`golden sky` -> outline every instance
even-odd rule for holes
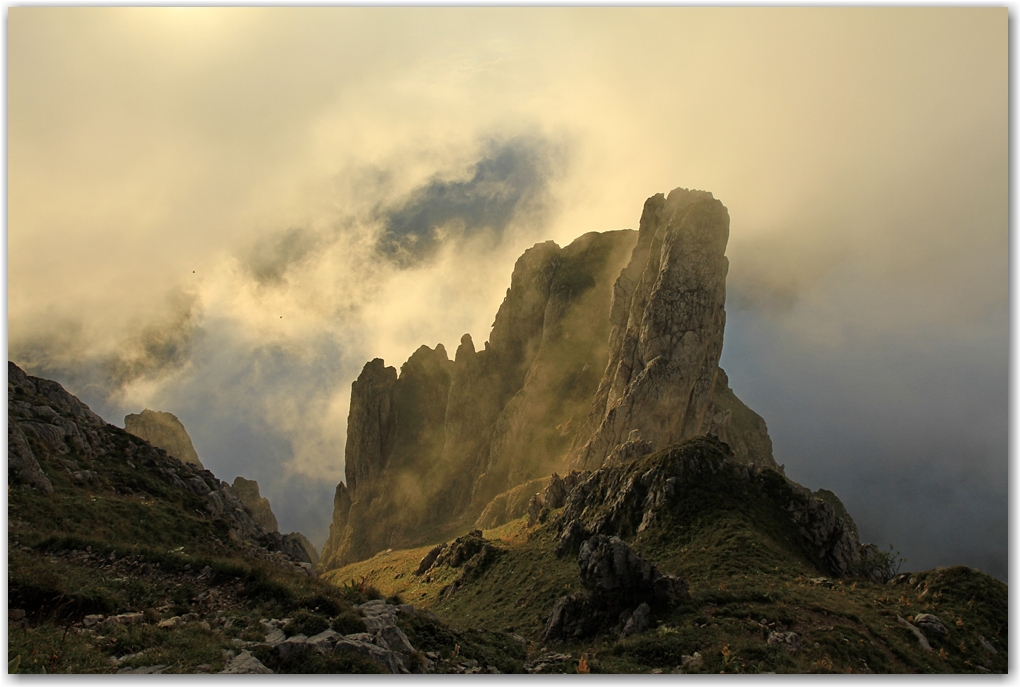
[[[443,342],[451,354],[464,331],[484,342],[516,257],[536,240],[568,241],[586,231],[636,227],[644,198],[680,186],[710,190],[731,212],[730,322],[766,325],[785,348],[838,361],[843,351],[949,346],[954,353],[930,358],[932,368],[979,356],[1004,379],[1008,297],[1008,29],[1006,8],[145,8],[17,7],[8,9],[8,332],[11,359],[65,383],[113,422],[145,406],[181,415],[206,465],[224,479],[238,473],[267,482],[276,509],[288,478],[333,483],[341,477],[349,384],[372,356],[398,366],[419,344]],[[433,248],[407,264],[378,255],[379,239],[409,218],[440,217]],[[253,426],[279,442],[275,454],[239,456],[222,437],[251,436]],[[758,378],[729,374],[735,390],[763,399],[776,395]],[[1005,434],[982,465],[991,484],[1005,469]],[[505,199],[500,221],[487,223],[471,213]],[[229,407],[231,415],[203,424],[201,409]],[[752,402],[779,435],[784,429]],[[890,373],[876,363],[876,385]]]

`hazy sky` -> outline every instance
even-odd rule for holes
[[[422,342],[453,350],[464,332],[484,342],[518,254],[535,242],[551,238],[563,244],[586,231],[636,227],[644,198],[680,186],[709,190],[728,207],[731,218],[728,324],[723,362],[735,391],[767,420],[779,460],[793,479],[839,493],[868,541],[897,546],[914,569],[961,562],[1005,578],[1007,566],[1008,178],[1008,29],[1006,8],[711,8],[507,8],[118,9],[26,7],[8,12],[8,356],[31,372],[57,379],[115,425],[144,407],[175,412],[184,422],[205,465],[225,480],[240,474],[259,481],[285,532],[296,528],[323,544],[335,485],[341,477],[350,384],[371,357],[399,366]]]

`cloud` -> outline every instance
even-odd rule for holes
[[[421,344],[454,346],[464,332],[484,341],[518,255],[537,240],[568,242],[583,232],[635,227],[645,197],[680,186],[708,189],[730,209],[729,325],[723,359],[735,390],[768,421],[779,459],[798,480],[839,492],[868,536],[916,542],[913,561],[1003,561],[1001,474],[1007,463],[1004,429],[1008,290],[1008,11],[998,8],[18,8],[8,17],[8,317],[10,357],[33,372],[57,378],[109,420],[148,405],[181,416],[206,464],[224,478],[258,478],[286,529],[321,530],[341,467],[349,388],[364,362],[378,356],[397,366]],[[320,515],[293,503],[306,481],[324,485]],[[954,534],[941,539],[926,534],[925,519]]]
[[[87,389],[105,405],[123,403],[130,400],[142,388],[169,383],[190,366],[195,344],[202,336],[200,307],[195,294],[174,290],[166,294],[161,303],[153,304],[153,317],[136,316],[120,340],[111,345],[108,341],[96,339],[85,323],[85,319],[70,317],[48,321],[40,317],[31,328],[18,330],[9,342],[9,356],[36,374],[61,379],[76,388]]]
[[[483,147],[482,157],[473,166],[466,180],[434,178],[414,191],[396,207],[381,211],[384,227],[379,243],[379,251],[393,262],[403,267],[413,266],[434,256],[442,241],[453,241],[485,231],[493,232],[497,238],[516,220],[526,216],[532,222],[541,223],[547,213],[550,182],[561,166],[563,153],[538,136],[517,136],[505,141],[490,140]]]

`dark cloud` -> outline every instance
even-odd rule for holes
[[[383,212],[384,231],[378,245],[380,252],[398,265],[411,266],[419,264],[434,255],[443,241],[490,230],[498,237],[513,222],[523,216],[543,213],[549,202],[549,187],[563,162],[563,149],[545,138],[536,136],[518,136],[504,140],[491,139],[484,147],[480,159],[473,165],[469,179],[452,181],[438,176],[414,191],[397,207]]]
[[[723,363],[736,393],[767,420],[777,462],[785,463],[787,476],[813,489],[826,488],[836,492],[856,520],[863,539],[898,549],[908,559],[904,569],[919,570],[958,564],[974,566],[1005,580],[1008,570],[1007,397],[1008,321],[1004,307],[996,316],[948,335],[935,327],[871,339],[857,339],[854,344],[827,348],[800,342],[778,319],[759,311],[730,312]]]

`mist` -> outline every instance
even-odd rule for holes
[[[961,563],[1006,578],[1008,489],[1008,31],[1006,10],[993,8],[18,8],[8,14],[8,356],[31,373],[56,379],[114,425],[145,407],[174,412],[187,427],[203,463],[221,479],[256,478],[285,531],[300,530],[321,547],[342,469],[350,386],[366,361],[379,357],[397,367],[422,344],[454,350],[464,332],[481,348],[521,251],[543,239],[565,245],[584,232],[636,227],[644,198],[679,186],[709,190],[730,209],[728,324],[722,362],[735,392],[767,421],[778,461],[804,486],[833,489],[846,504],[866,540],[900,549],[911,569]]]

